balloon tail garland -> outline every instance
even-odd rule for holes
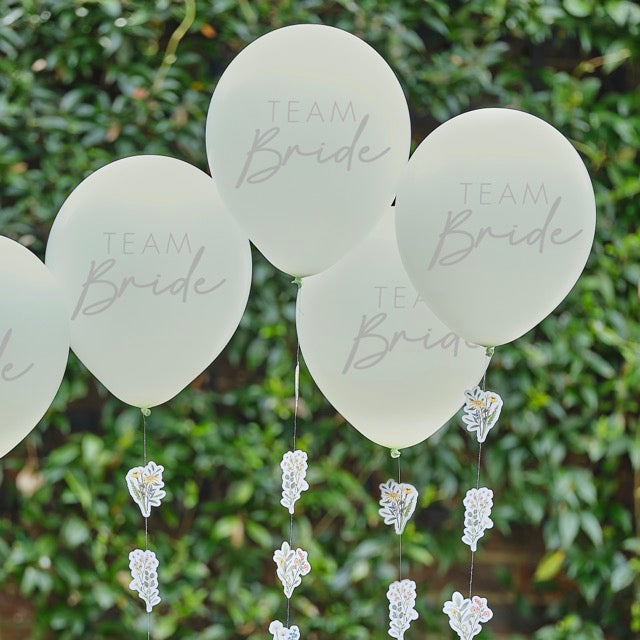
[[[493,522],[490,516],[493,505],[493,491],[486,487],[480,487],[480,479],[482,448],[489,432],[496,424],[502,410],[503,400],[498,394],[486,390],[486,374],[481,388],[477,387],[465,392],[465,402],[463,422],[468,432],[475,433],[478,444],[476,487],[468,490],[463,501],[465,509],[462,541],[470,547],[471,553],[469,579],[469,596],[465,599],[459,591],[453,592],[452,599],[444,604],[443,612],[449,616],[450,627],[456,632],[461,640],[471,640],[482,630],[482,625],[493,617],[493,613],[487,604],[487,599],[473,594],[474,567],[478,541],[483,537],[486,530],[493,527]],[[487,356],[493,356],[493,347],[488,347]]]
[[[134,467],[127,472],[125,479],[130,495],[139,508],[144,519],[145,527],[145,550],[136,549],[129,554],[129,564],[132,580],[129,585],[129,589],[137,591],[139,596],[146,603],[147,621],[147,639],[150,640],[151,622],[151,612],[154,606],[161,602],[158,586],[158,578],[157,571],[159,562],[154,552],[148,549],[149,544],[148,521],[152,507],[160,506],[162,500],[165,496],[163,477],[164,467],[152,461],[147,462],[146,418],[150,415],[150,409],[141,409],[143,420],[143,466]]]
[[[299,640],[300,632],[297,625],[290,626],[291,610],[291,599],[294,589],[301,584],[302,578],[311,571],[307,552],[301,548],[293,548],[293,518],[295,510],[295,503],[300,499],[302,492],[310,489],[306,479],[307,465],[307,453],[296,448],[297,442],[297,427],[299,400],[300,345],[298,341],[294,374],[293,449],[285,453],[280,464],[282,472],[282,496],[280,502],[289,512],[289,541],[283,541],[280,548],[274,551],[273,559],[276,565],[276,574],[282,585],[287,602],[286,625],[277,619],[271,622],[268,629],[273,636],[273,640]],[[293,281],[298,287],[298,296],[301,290],[301,279],[297,278]]]
[[[416,583],[412,580],[402,578],[402,537],[405,527],[415,510],[417,504],[418,492],[413,485],[401,482],[400,450],[396,449],[391,449],[391,457],[397,459],[398,469],[398,481],[391,479],[380,485],[381,496],[379,513],[385,524],[393,525],[399,541],[399,565],[398,570],[399,580],[391,583],[386,594],[389,601],[389,626],[388,635],[399,640],[403,640],[405,632],[409,629],[410,623],[418,618],[418,614],[414,607],[416,602]]]

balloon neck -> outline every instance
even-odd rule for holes
[[[495,349],[495,347],[493,346],[487,346],[486,349],[486,353],[485,351],[486,356],[490,358],[494,355]]]
[[[395,448],[391,448],[390,450],[390,454],[391,458],[396,459],[400,457],[401,456],[401,452],[399,449]]]
[[[143,416],[145,417],[149,417],[151,413],[151,410],[148,408],[144,407],[140,409]]]
[[[302,277],[298,277],[297,275],[292,281],[292,283],[296,284],[298,288],[301,288],[302,284]]]

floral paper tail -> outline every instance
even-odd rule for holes
[[[405,579],[405,580],[393,582],[389,587],[387,594],[389,602],[389,617],[390,621],[388,633],[391,637],[399,640],[403,640],[405,631],[409,629],[410,623],[418,618],[418,614],[414,607],[416,602],[416,583],[412,580]]]
[[[273,558],[277,568],[277,575],[283,586],[285,597],[290,598],[295,588],[301,584],[301,578],[309,573],[311,569],[307,559],[307,552],[300,548],[298,548],[294,551],[290,546],[288,542],[284,541],[279,549],[274,552]]]
[[[474,596],[471,598],[464,598],[461,593],[455,592],[452,597],[452,600],[446,602],[443,608],[443,612],[449,616],[449,623],[451,628],[457,633],[460,640],[470,640],[481,632],[482,628],[481,624],[488,621],[493,617],[493,613],[487,605],[487,600],[478,596]]]
[[[496,424],[500,415],[503,404],[502,398],[494,392],[490,391],[484,391],[477,386],[472,390],[465,391],[465,400],[464,415],[461,417],[469,432],[476,432],[477,439],[479,443],[484,443],[489,432]]]
[[[307,461],[307,456],[306,452],[299,450],[285,452],[281,462],[282,476],[282,495],[281,504],[288,509],[290,514],[294,513],[294,505],[304,491],[310,487],[306,481]]]
[[[287,629],[280,621],[276,620],[277,621],[272,621],[269,627],[269,633],[273,634],[273,640],[300,640],[300,632],[298,626],[294,625]]]
[[[398,535],[402,534],[408,521],[411,517],[415,510],[417,502],[418,493],[416,489],[413,485],[405,483],[398,483],[393,480],[388,480],[387,482],[380,485],[381,496],[379,514],[384,520],[385,524],[394,524],[395,531]]]
[[[474,553],[477,549],[477,542],[484,534],[485,530],[493,527],[493,522],[490,517],[491,511],[493,504],[493,490],[483,487],[478,489],[473,488],[467,491],[466,495],[463,502],[465,509],[464,523],[465,527],[462,541],[469,546]]]
[[[157,570],[159,563],[154,552],[148,550],[144,551],[137,549],[129,554],[130,563],[129,563],[132,579],[129,588],[138,592],[139,596],[146,604],[146,611],[150,613],[153,607],[161,602],[159,595]]]
[[[139,507],[144,517],[149,517],[152,507],[160,506],[162,499],[166,496],[166,492],[163,490],[164,484],[162,476],[164,471],[164,467],[151,461],[144,467],[135,467],[129,470],[126,476],[126,480],[129,491],[133,499]]]

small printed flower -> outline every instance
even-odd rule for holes
[[[484,391],[477,386],[474,389],[465,391],[465,402],[464,413],[462,419],[466,427],[469,432],[476,432],[477,439],[479,443],[484,443],[489,432],[497,422],[500,415],[503,404],[502,398],[494,392],[490,391]]]
[[[449,618],[450,627],[457,633],[460,640],[470,640],[481,632],[482,628],[480,622],[484,623],[488,621],[493,617],[493,613],[487,605],[487,600],[478,596],[473,596],[471,599],[463,597],[461,593],[455,591],[451,600],[446,602],[443,607],[443,611]]]
[[[146,603],[146,611],[150,613],[153,607],[161,602],[159,595],[157,570],[159,563],[154,552],[148,550],[144,551],[137,549],[129,554],[130,563],[129,563],[132,579],[129,588],[138,592],[139,597]]]
[[[163,490],[164,484],[162,477],[164,469],[163,465],[158,465],[151,460],[145,467],[135,467],[129,470],[126,476],[126,481],[130,494],[140,509],[144,518],[149,517],[152,507],[160,506],[162,499],[166,496],[166,492]]]
[[[294,507],[295,503],[300,497],[303,491],[307,490],[309,486],[305,479],[307,468],[307,456],[306,452],[299,450],[285,452],[280,465],[282,470],[282,495],[281,504],[288,509],[290,514],[294,514]]]
[[[455,591],[453,595],[451,601],[447,601],[444,605],[443,612],[450,616],[454,616],[458,615],[459,611],[465,606],[465,600],[461,593]]]
[[[300,632],[298,627],[294,625],[287,629],[280,621],[276,620],[271,622],[269,628],[269,633],[273,634],[273,640],[300,640]]]
[[[490,517],[491,511],[493,504],[493,491],[485,487],[469,489],[463,501],[465,507],[464,524],[465,527],[462,541],[469,546],[474,553],[477,549],[477,542],[484,535],[485,530],[493,527],[493,522]]]
[[[380,485],[381,497],[379,502],[380,506],[379,513],[386,524],[394,524],[395,532],[399,535],[402,534],[408,521],[411,517],[415,510],[417,502],[418,493],[416,489],[413,485],[405,483],[400,484],[391,479]]]
[[[387,594],[389,602],[389,617],[390,621],[388,633],[390,636],[399,640],[403,640],[405,632],[409,629],[410,623],[418,618],[418,614],[414,607],[416,602],[416,585],[414,581],[405,579],[401,581],[397,581],[390,584]]]
[[[283,586],[285,597],[290,598],[295,588],[301,584],[301,578],[309,573],[311,569],[307,559],[307,552],[300,548],[298,548],[294,551],[290,546],[288,542],[284,541],[279,549],[274,552],[273,559],[277,568],[277,575]]]

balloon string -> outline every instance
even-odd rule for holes
[[[146,419],[150,412],[148,409],[142,409],[143,423],[143,466],[146,467],[147,463],[147,444],[146,423]],[[148,551],[148,542],[149,538],[148,527],[148,517],[145,516],[144,520],[145,526],[145,551]],[[151,613],[147,612],[147,640],[150,640],[151,617]]]
[[[290,622],[290,609],[291,599],[289,596],[287,599],[287,604],[286,623],[286,627],[289,628]]]
[[[146,419],[147,415],[144,409],[142,412],[143,420],[143,466],[147,466],[147,446],[146,423]],[[145,525],[145,550],[148,550],[148,517],[144,517]]]
[[[293,451],[296,451],[299,403],[300,391],[299,383],[300,369],[300,341],[297,337],[296,356],[294,374],[294,405],[293,428]],[[290,548],[293,548],[293,514],[290,514],[289,531],[289,542]],[[286,627],[290,627],[291,603],[291,597],[287,597]],[[295,278],[293,282],[298,286],[296,304],[298,303],[302,284],[300,278]]]
[[[477,460],[476,479],[476,490],[478,490],[480,485],[481,459],[482,459],[482,443],[479,443]],[[475,552],[471,551],[470,569],[469,588],[469,599],[472,599],[473,580],[474,576]],[[486,368],[484,371],[482,383],[482,391],[486,393]],[[486,351],[490,363],[494,350],[490,346]]]
[[[297,432],[297,427],[299,403],[299,385],[300,363],[300,346],[299,339],[296,351],[296,363],[294,373],[294,417],[293,426],[294,424],[293,433],[293,449],[296,450]]]
[[[399,536],[399,569],[398,567],[399,580],[402,581],[402,571],[403,551],[403,547],[402,542],[403,534],[402,532]],[[401,485],[401,460],[399,455],[397,459],[398,480],[398,484]]]

